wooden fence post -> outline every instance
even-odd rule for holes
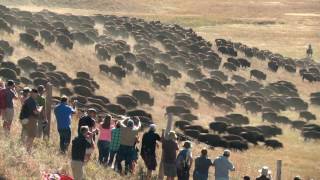
[[[281,180],[281,176],[282,172],[281,173],[282,168],[281,170],[282,166],[282,160],[277,160],[277,169],[276,176],[276,180]]]
[[[166,140],[168,136],[168,135],[172,128],[173,118],[171,113],[167,115],[169,116],[168,117],[167,126],[165,130],[163,128],[162,133],[162,138],[163,136]],[[159,164],[158,180],[163,180],[164,178],[164,174],[163,159],[163,155],[164,157],[163,152],[161,148],[161,160]]]
[[[48,123],[47,126],[47,130],[46,134],[49,139],[50,137],[51,123],[51,119],[52,103],[52,85],[51,83],[47,83],[46,88],[46,98],[45,111]]]

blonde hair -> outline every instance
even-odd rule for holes
[[[177,139],[177,135],[176,135],[175,131],[170,131],[168,135],[169,140],[176,140]]]

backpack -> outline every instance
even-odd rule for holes
[[[0,109],[6,109],[7,108],[6,95],[6,89],[4,88],[2,89],[0,89]]]
[[[176,163],[176,167],[179,169],[189,169],[189,167],[187,157],[188,150],[184,149],[185,150],[180,151],[177,157]]]

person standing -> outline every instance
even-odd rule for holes
[[[86,159],[86,152],[93,147],[92,146],[92,145],[87,139],[90,133],[89,128],[88,126],[81,126],[80,128],[80,132],[78,136],[74,138],[72,142],[71,153],[72,158],[71,165],[72,170],[73,174],[75,180],[81,180],[85,179],[84,176],[84,168],[85,162],[89,159]]]
[[[41,111],[41,108],[37,108],[37,105],[36,100],[38,96],[38,92],[37,89],[33,89],[32,88],[30,97],[25,101],[23,107],[21,108],[20,119],[26,131],[27,136],[26,143],[26,147],[28,152],[30,153],[33,145],[34,138],[35,138],[37,134],[36,127],[37,129],[37,124],[36,126],[38,116]]]
[[[260,176],[255,179],[257,180],[271,180],[271,172],[267,166],[264,166],[259,170]]]
[[[225,149],[223,155],[218,157],[214,160],[213,164],[215,168],[215,180],[229,180],[229,171],[235,171],[235,168],[233,164],[229,160],[230,154],[230,150]]]
[[[161,138],[157,132],[156,134],[156,128],[155,124],[151,124],[150,127],[149,131],[145,133],[144,134],[142,138],[141,151],[141,156],[148,170],[147,173],[147,180],[150,180],[152,176],[152,171],[156,170],[157,163],[156,158],[156,152],[155,152],[157,145],[157,141],[161,141]]]
[[[189,176],[190,176],[189,172],[193,162],[192,153],[191,149],[192,145],[190,141],[186,141],[183,146],[183,150],[180,151],[177,157],[177,163],[176,161],[177,167],[177,172],[178,180],[189,180]]]
[[[115,128],[112,129],[111,136],[112,136],[111,138],[110,147],[109,145],[110,156],[109,160],[108,165],[109,166],[111,167],[113,163],[115,155],[117,157],[119,156],[117,155],[120,145],[120,127],[121,127],[119,122],[117,122]],[[116,166],[115,164],[115,168],[116,170]],[[117,160],[116,161],[117,163]]]
[[[73,107],[72,107],[67,104],[68,100],[69,99],[65,96],[62,96],[61,99],[60,103],[55,107],[54,112],[56,118],[57,124],[57,128],[59,133],[60,139],[60,152],[64,154],[68,149],[71,139],[71,128],[72,114],[74,114],[76,112],[75,107],[75,102],[73,103]]]
[[[45,89],[43,85],[39,85],[37,88],[39,95],[36,101],[37,101],[37,106],[42,107],[42,110],[39,115],[37,123],[37,136],[38,138],[45,137],[47,122],[46,113],[46,109],[45,104],[46,106],[46,100],[44,95],[45,91]]]
[[[177,142],[176,143],[177,138],[176,134],[174,131],[170,131],[168,135],[168,139],[164,138],[162,138],[163,163],[164,171],[164,175],[167,176],[167,180],[173,180],[177,175],[176,160],[177,152],[179,149]]]
[[[112,119],[110,115],[106,115],[102,123],[100,124],[99,125],[99,136],[97,146],[98,144],[99,154],[99,163],[105,165],[107,165],[109,156],[109,147],[111,139],[111,132],[114,125],[112,124],[111,123],[111,119]]]
[[[208,152],[206,148],[203,148],[201,151],[201,155],[195,159],[195,168],[193,174],[193,179],[196,180],[207,180],[208,178],[209,172],[209,168],[214,165],[212,160],[208,158]]]
[[[141,126],[141,122],[140,122],[139,118],[129,119],[128,117],[127,119],[120,121],[120,146],[118,151],[117,166],[119,172],[122,173],[122,167],[121,163],[124,159],[125,163],[125,174],[127,175],[132,168],[132,162],[134,157],[135,145],[138,132]],[[138,121],[136,122],[137,126],[135,126],[134,120]]]
[[[15,84],[13,80],[8,80],[4,91],[5,103],[5,107],[3,111],[3,118],[4,122],[3,123],[3,127],[5,131],[5,132],[8,136],[10,133],[11,125],[13,120],[14,114],[14,105],[13,101],[14,99],[18,99],[18,95],[15,88]]]
[[[24,104],[24,103],[29,97],[31,89],[28,87],[24,87],[22,91],[21,92],[20,98],[21,106],[21,108]],[[24,127],[22,123],[21,133],[20,137],[22,142],[25,143],[27,135],[26,132],[25,125]]]
[[[93,108],[89,108],[86,115],[80,118],[78,125],[78,132],[80,135],[80,130],[81,126],[87,126],[89,127],[89,131],[91,132],[95,132],[95,128],[96,124],[95,118],[97,117],[97,111]]]
[[[310,58],[312,57],[313,52],[311,44],[309,44],[308,49],[306,51],[307,57]]]

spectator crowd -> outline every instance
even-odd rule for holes
[[[141,131],[141,122],[138,116],[129,117],[121,116],[114,116],[107,114],[101,117],[94,108],[90,108],[79,118],[76,136],[72,141],[72,117],[77,111],[77,101],[70,101],[67,96],[62,96],[59,103],[54,108],[54,112],[60,141],[59,145],[61,154],[66,155],[71,143],[71,167],[74,180],[85,180],[85,166],[88,161],[92,160],[91,156],[96,148],[98,149],[98,162],[103,166],[112,168],[117,172],[123,175],[127,175],[134,174],[139,154],[146,166],[147,172],[144,179],[148,180],[152,179],[152,174],[158,167],[156,148],[162,150],[163,171],[168,180],[172,180],[176,178],[179,180],[187,180],[192,178],[195,180],[207,180],[209,176],[210,167],[214,168],[215,180],[229,180],[229,173],[237,169],[230,160],[231,152],[226,148],[221,155],[212,160],[208,155],[208,150],[203,148],[199,156],[194,158],[192,152],[192,141],[185,141],[180,149],[175,131],[171,131],[160,135],[156,132],[157,127],[154,123],[150,125],[148,131],[144,132],[140,141],[139,134]],[[5,83],[0,83],[0,111],[3,121],[3,128],[6,135],[10,135],[11,126],[14,118],[14,100],[19,100],[21,104],[21,108],[19,118],[21,125],[21,142],[25,145],[27,152],[32,152],[33,141],[36,137],[41,138],[46,138],[48,134],[48,125],[46,114],[46,108],[45,87],[41,85],[34,89],[16,87],[14,81],[9,80]],[[271,171],[267,166],[263,166],[259,171],[259,175],[255,180],[272,180]],[[250,180],[250,176],[243,176],[243,180]],[[293,180],[300,180],[301,178],[297,176]],[[189,173],[194,165],[192,174]]]

